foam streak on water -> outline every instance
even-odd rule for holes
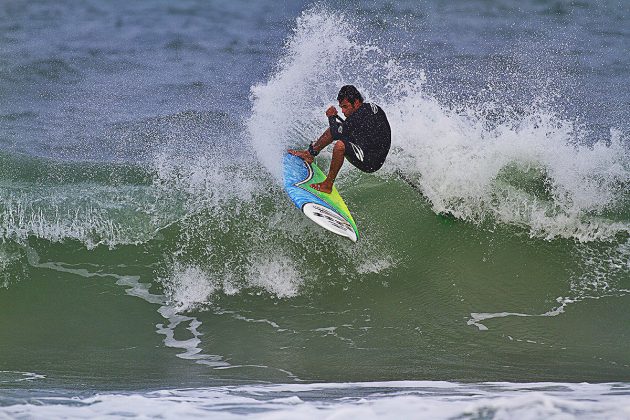
[[[136,297],[155,305],[160,305],[156,311],[166,319],[169,323],[156,325],[156,332],[165,336],[164,343],[167,347],[184,350],[176,356],[183,359],[192,360],[197,363],[217,367],[229,366],[229,364],[223,361],[221,356],[203,354],[202,349],[198,347],[201,343],[199,328],[202,323],[195,318],[178,314],[183,309],[168,305],[166,297],[149,292],[150,285],[140,282],[138,276],[123,276],[111,273],[92,272],[82,268],[68,267],[61,263],[51,262],[41,262],[35,250],[29,247],[27,251],[30,265],[34,267],[47,269],[89,278],[96,277],[113,278],[117,279],[116,284],[125,287],[126,294]],[[181,325],[188,324],[187,331],[193,336],[185,340],[175,339],[175,330]]]
[[[372,383],[248,386],[165,390],[134,394],[119,393],[111,394],[104,393],[87,397],[41,396],[25,404],[0,402],[0,413],[10,417],[65,418],[103,418],[111,416],[134,416],[189,419],[209,416],[220,419],[326,419],[349,418],[376,419],[402,418],[413,419],[475,419],[479,418],[498,419],[537,419],[544,418],[623,419],[630,415],[627,386],[620,384],[587,384],[541,383],[521,384],[501,383],[463,384],[447,382],[378,382]]]

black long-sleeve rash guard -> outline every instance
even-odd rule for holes
[[[345,148],[345,157],[355,166],[365,172],[374,172],[382,167],[391,146],[391,129],[384,111],[377,105],[369,103],[365,103],[344,121],[339,121],[337,116],[329,117],[330,132],[334,140],[340,140],[344,142]]]

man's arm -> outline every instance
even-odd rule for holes
[[[313,162],[314,158],[319,152],[332,143],[333,137],[331,133],[331,128],[325,130],[323,134],[314,142],[309,146],[309,149],[305,150],[297,150],[289,149],[288,153],[299,157],[309,163]],[[331,105],[326,111],[326,115],[329,119],[330,122],[333,118],[336,122],[337,111],[335,107]]]
[[[330,133],[330,129],[326,129],[326,131],[314,142],[309,146],[313,149],[314,154],[309,151],[309,149],[305,150],[297,150],[289,149],[287,153],[300,157],[308,163],[313,162],[315,156],[322,150],[327,146],[332,143],[333,139]]]
[[[338,116],[337,111],[335,107],[331,107],[327,110],[326,114],[328,118],[329,122],[329,128],[332,140],[340,140],[344,137],[343,134],[343,125],[344,121]]]

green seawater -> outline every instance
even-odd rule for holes
[[[318,228],[294,208],[278,184],[265,191],[248,190],[242,183],[239,195],[202,194],[189,185],[174,191],[172,184],[150,181],[152,174],[106,181],[86,179],[46,188],[27,181],[4,180],[0,286],[0,387],[33,387],[31,382],[18,380],[24,372],[45,376],[36,382],[39,389],[156,389],[253,382],[330,382],[395,380],[612,382],[630,380],[628,235],[621,231],[607,240],[580,241],[572,238],[540,238],[524,227],[487,220],[475,222],[436,212],[429,201],[397,176],[366,176],[351,172],[338,184],[363,236],[356,244]],[[111,206],[97,205],[90,197],[110,198]]]

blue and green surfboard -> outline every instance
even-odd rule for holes
[[[284,157],[283,163],[284,186],[287,193],[297,208],[303,212],[305,216],[320,226],[334,233],[348,238],[355,243],[359,236],[356,225],[346,205],[334,186],[330,194],[320,192],[310,187],[311,184],[323,182],[326,176],[314,162],[309,165],[303,159],[287,153]]]

